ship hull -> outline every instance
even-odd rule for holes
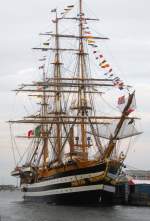
[[[112,204],[115,191],[115,187],[108,182],[107,183],[103,177],[105,173],[106,167],[105,163],[100,165],[94,166],[89,168],[79,169],[74,171],[70,171],[58,174],[52,177],[47,178],[46,180],[42,180],[36,183],[30,184],[22,184],[22,190],[24,193],[24,201],[42,201],[50,203],[63,204],[88,204],[86,205],[93,204]],[[109,176],[115,176],[116,171],[113,166],[113,168],[109,168],[108,172]]]
[[[43,196],[36,196],[38,197],[32,196],[26,196],[25,194],[24,199],[25,201],[34,202],[44,202],[53,204],[54,203],[58,205],[112,205],[113,203],[114,195],[114,191],[112,192],[110,192],[102,190],[96,190],[92,191],[85,191],[72,193],[52,195],[51,196],[47,195]]]

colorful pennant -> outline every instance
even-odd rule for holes
[[[94,44],[96,42],[92,40],[88,40],[88,44],[92,44],[90,43]]]
[[[65,7],[64,11],[70,11],[72,9],[66,8]]]
[[[118,98],[118,105],[121,105],[125,103],[125,96],[124,95]]]
[[[75,7],[73,6],[75,5],[69,5],[66,7],[71,8]]]
[[[57,21],[52,19],[52,22],[55,23],[57,23],[55,22]]]
[[[56,7],[55,9],[52,9],[51,11],[52,13],[57,11]]]
[[[47,58],[43,58],[39,59],[39,61],[45,61],[46,59]]]
[[[42,44],[45,46],[49,46],[49,44],[50,43],[46,42]]]
[[[133,124],[134,123],[134,119],[131,119],[128,123],[128,125]]]
[[[39,65],[39,69],[44,69],[44,65],[40,66]]]
[[[109,64],[105,64],[100,66],[103,68],[107,68],[111,66]]]

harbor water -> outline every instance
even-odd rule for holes
[[[0,191],[0,221],[150,221],[150,207],[117,206],[101,207],[95,207],[73,206],[62,206],[39,203],[27,203],[23,201],[21,193],[18,191]]]

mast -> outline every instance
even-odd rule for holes
[[[55,28],[56,35],[55,38],[55,44],[56,50],[55,54],[54,67],[54,80],[56,84],[57,85],[55,89],[56,91],[54,96],[55,108],[55,115],[58,116],[60,115],[62,110],[61,105],[61,94],[60,89],[62,89],[58,86],[60,82],[61,77],[60,68],[61,62],[60,64],[59,47],[59,39],[58,35],[59,29],[58,24],[59,20],[57,14],[57,9],[56,11]],[[56,150],[59,163],[60,162],[61,142],[61,126],[59,122],[60,120],[60,118],[58,118],[58,123],[56,125],[56,143]]]
[[[134,91],[131,95],[130,93],[129,96],[128,101],[122,113],[122,116],[121,116],[119,121],[116,127],[114,134],[114,136],[111,136],[108,146],[108,147],[105,152],[104,157],[105,160],[109,158],[113,151],[116,145],[117,138],[116,140],[118,133],[119,135],[119,131],[120,131],[125,120],[127,115],[127,112],[130,107],[130,106],[132,103],[135,93]]]
[[[45,168],[47,166],[48,152],[48,135],[47,133],[48,129],[48,125],[46,124],[44,125],[42,125],[42,131],[44,139],[43,142],[44,140],[43,151],[43,167]],[[46,121],[47,111],[48,113],[47,108],[47,104],[48,106],[46,99],[46,93],[44,88],[43,93],[43,97],[42,110],[42,114],[44,117],[44,119],[42,120]],[[44,69],[43,71],[43,82],[47,81],[46,80],[46,75]]]
[[[85,89],[84,84],[85,74],[84,65],[85,55],[84,51],[83,38],[82,39],[83,33],[83,9],[82,0],[79,0],[79,35],[80,36],[79,41],[79,68],[78,66],[79,72],[79,76],[81,79],[82,84],[81,89],[79,86],[79,90],[78,101],[79,109],[81,112],[81,116],[83,117],[85,116],[87,100],[86,99]],[[86,152],[87,154],[87,148],[86,131],[86,127],[84,121],[85,121],[84,118],[82,118],[81,123],[81,144],[83,152],[83,159],[87,160],[86,159],[87,157]]]

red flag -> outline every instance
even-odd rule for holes
[[[118,98],[118,105],[121,105],[125,103],[125,96],[122,96]]]
[[[128,115],[134,111],[134,109],[133,108],[129,108],[126,112],[126,115]]]
[[[34,133],[34,131],[33,130],[29,130],[28,133],[28,137],[31,137]]]
[[[91,32],[86,32],[85,30],[85,34],[91,34]]]

